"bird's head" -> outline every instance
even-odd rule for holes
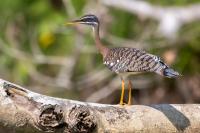
[[[97,17],[94,15],[90,15],[92,14],[88,15],[85,15],[83,16],[79,19],[73,21],[67,22],[64,24],[67,25],[82,24],[89,25],[95,27],[99,25],[99,21]]]

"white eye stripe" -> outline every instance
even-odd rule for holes
[[[84,23],[91,24],[91,23],[97,25],[99,24],[95,22],[81,22],[79,23],[86,24]]]

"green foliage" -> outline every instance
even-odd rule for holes
[[[186,73],[195,73],[200,72],[200,65],[199,61],[200,49],[199,44],[200,46],[200,25],[197,21],[196,23],[189,24],[185,26],[181,29],[180,34],[180,35],[182,39],[180,42],[181,44],[179,45],[184,45],[180,48],[179,52],[181,59],[180,57],[177,63],[177,66],[181,69]]]
[[[28,77],[28,72],[31,66],[29,63],[24,61],[25,62],[16,62],[13,69],[13,77],[17,76],[19,78],[15,79],[18,81],[15,81],[25,85],[26,83],[27,81],[28,83],[28,79],[29,75]]]
[[[113,34],[120,37],[128,37],[126,38],[133,36],[131,35],[130,34],[134,33],[130,30],[133,28],[129,28],[135,25],[133,24],[135,23],[132,23],[134,19],[134,16],[128,13],[121,11],[113,9],[112,11],[111,9],[112,16],[113,14],[113,20],[115,21],[112,21],[111,32]]]
[[[71,0],[72,3],[75,9],[77,14],[81,14],[85,4],[87,1],[85,0]]]

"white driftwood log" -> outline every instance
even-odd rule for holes
[[[85,132],[100,132],[98,133],[107,132],[107,133],[114,132],[126,132],[142,132],[146,133],[152,132],[156,133],[165,132],[200,132],[200,105],[198,104],[172,105],[168,104],[156,105],[136,105],[130,106],[108,105],[93,103],[88,103],[64,99],[50,97],[35,93],[28,90],[19,86],[4,80],[0,79],[0,127],[6,130],[12,127],[15,131],[32,132],[70,132],[74,133]]]

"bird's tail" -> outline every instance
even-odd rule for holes
[[[179,74],[179,73],[170,68],[165,68],[163,71],[163,75],[170,78],[174,78],[182,75]]]
[[[179,76],[183,76],[174,70],[168,67],[167,67],[158,72],[157,73],[166,77],[170,78],[174,78]]]

